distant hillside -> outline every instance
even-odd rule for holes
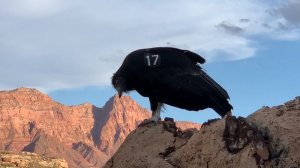
[[[53,158],[49,158],[34,153],[24,152],[1,152],[0,150],[0,168],[48,168],[68,168],[68,165],[66,161],[62,159]]]
[[[105,105],[101,108],[96,107],[91,104],[87,103],[76,106],[66,106],[54,101],[48,96],[35,89],[24,88],[20,88],[9,91],[0,91],[0,150],[13,151],[28,151],[37,153],[46,156],[64,158],[68,163],[70,167],[101,167],[115,152],[125,139],[129,133],[135,129],[139,123],[150,116],[149,112],[140,106],[128,96],[124,96],[120,99],[116,96],[109,99]],[[188,123],[180,124],[183,129],[190,127],[195,127],[200,128],[200,124]]]

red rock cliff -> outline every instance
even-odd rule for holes
[[[91,104],[87,103],[76,106],[66,106],[54,101],[48,96],[35,89],[21,88],[9,91],[0,91],[0,150],[19,151],[24,150],[41,154],[52,157],[58,157],[66,159],[70,167],[88,167],[92,166],[99,167],[103,165],[118,148],[122,143],[130,132],[136,128],[139,123],[150,116],[149,112],[140,106],[128,96],[124,96],[120,99],[116,96],[113,97],[101,108],[96,107]]]

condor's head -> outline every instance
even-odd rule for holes
[[[121,75],[121,74],[117,72],[118,73],[113,74],[112,79],[112,83],[113,87],[117,90],[119,98],[121,97],[123,92],[127,93],[129,91],[133,90],[133,88],[131,84],[131,80],[130,82],[129,78],[125,77],[125,75]]]
[[[125,92],[126,88],[126,79],[122,76],[116,73],[112,76],[112,83],[113,87],[117,90],[119,98],[121,97],[123,92]]]

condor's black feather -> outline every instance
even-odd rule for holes
[[[165,103],[176,107],[195,111],[210,108],[214,109],[222,118],[227,112],[231,111],[232,107],[228,101],[229,97],[227,92],[216,82],[203,71],[199,65],[204,63],[206,60],[199,55],[190,51],[167,47],[158,47],[156,48],[140,49],[128,54],[121,66],[113,76],[112,81],[113,86],[117,89],[119,93],[135,90],[144,97],[149,97],[152,111],[156,109],[158,103]]]

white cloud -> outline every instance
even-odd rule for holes
[[[8,1],[2,1],[0,2],[1,6],[0,8],[2,11],[2,13],[4,13],[15,16],[25,18],[41,18],[47,16],[52,15],[56,13],[60,10],[62,4],[61,1],[57,0],[21,0],[23,1],[15,0],[10,0]]]
[[[289,1],[280,7],[276,9],[276,13],[277,12],[281,15],[289,22],[293,24],[300,24],[300,0],[289,0]]]
[[[254,56],[257,49],[249,37],[260,35],[277,39],[299,39],[299,31],[294,27],[289,27],[288,32],[279,28],[279,22],[285,26],[289,25],[284,16],[275,8],[260,1],[252,0],[240,1],[236,0],[225,2],[217,0],[203,1],[193,0],[183,1],[179,0],[151,1],[130,0],[126,1],[102,1],[92,0],[88,1],[70,0],[25,0],[21,1],[12,0],[8,1],[0,1],[0,73],[2,77],[1,88],[11,88],[24,86],[41,88],[45,90],[78,87],[90,85],[108,85],[112,74],[119,66],[127,53],[138,48],[169,45],[196,51],[210,61],[218,59],[226,59],[231,60],[244,59]],[[267,10],[272,10],[275,15],[271,14]]]

